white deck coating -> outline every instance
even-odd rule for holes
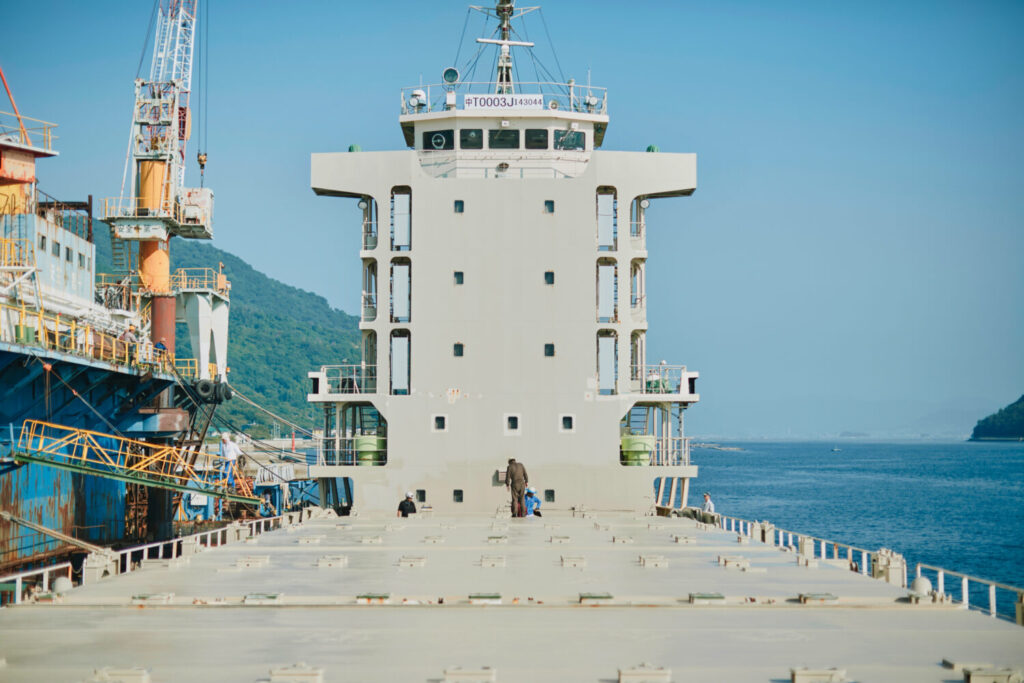
[[[618,669],[646,662],[672,668],[674,681],[787,681],[790,666],[841,667],[857,681],[953,681],[963,676],[940,666],[942,658],[1024,668],[1024,629],[971,611],[898,602],[906,591],[835,567],[798,568],[794,555],[760,543],[737,544],[733,533],[697,529],[691,520],[623,517],[577,518],[548,516],[542,519],[498,520],[488,518],[400,519],[329,518],[261,535],[255,543],[237,543],[196,555],[179,569],[148,569],[73,590],[59,605],[25,605],[0,611],[0,681],[82,681],[103,666],[146,666],[154,681],[254,681],[267,678],[269,666],[304,662],[325,669],[325,681],[438,681],[448,665],[497,667],[499,681],[616,681]],[[840,597],[839,605],[801,606],[791,600],[803,592],[830,592]],[[242,596],[256,592],[283,592],[281,606],[240,606]],[[742,555],[765,573],[746,573],[717,565],[718,555]],[[720,592],[728,598],[725,606],[691,606],[685,601],[689,592]],[[172,606],[132,606],[133,594],[174,592]],[[579,606],[580,592],[611,592],[615,605]],[[356,594],[390,592],[392,605],[357,605]],[[503,605],[469,605],[469,593],[500,592]],[[253,555],[270,556],[266,567],[232,570],[238,559]],[[642,568],[637,559],[642,553],[668,557],[669,568]],[[314,564],[324,555],[346,555],[348,567],[319,569]],[[505,568],[481,568],[481,555],[504,555]],[[561,555],[584,556],[585,569],[562,568]],[[422,567],[398,567],[401,556],[426,557]],[[675,544],[676,533],[697,537],[696,544]],[[193,600],[213,602],[222,597],[227,606],[194,606]],[[632,536],[633,544],[613,544],[613,536]],[[362,537],[381,536],[381,544],[363,544]],[[488,543],[488,537],[505,535],[508,543]],[[316,544],[299,543],[307,536],[323,536]],[[551,536],[569,536],[569,543],[551,543]],[[442,536],[443,543],[424,543],[426,536]]]

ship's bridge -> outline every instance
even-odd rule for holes
[[[462,82],[409,87],[402,90],[400,122],[407,145],[417,151],[422,169],[434,177],[483,178],[543,178],[576,177],[584,171],[592,151],[601,146],[607,125],[607,91],[603,88],[566,82],[515,82],[516,92],[495,92],[504,86],[495,82]]]

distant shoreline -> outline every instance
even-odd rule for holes
[[[719,444],[709,443],[692,443],[690,448],[696,448],[712,450],[724,451],[741,452],[745,450],[743,448],[731,446],[723,446]]]

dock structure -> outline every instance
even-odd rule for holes
[[[908,600],[908,589],[852,571],[840,563],[798,564],[799,552],[754,539],[738,545],[736,532],[686,519],[624,515],[572,516],[569,512],[526,520],[480,517],[336,517],[328,511],[264,534],[232,536],[233,541],[171,563],[149,563],[137,571],[17,605],[0,617],[0,653],[5,681],[88,680],[94,671],[140,668],[150,680],[258,681],[268,679],[270,670],[299,666],[322,676],[295,680],[400,680],[593,681],[614,680],[731,681],[814,680],[811,672],[845,672],[832,680],[896,682],[960,680],[965,670],[1024,670],[1024,628],[948,601]],[[456,678],[453,672],[484,671],[493,678]],[[645,666],[661,678],[628,678]],[[627,545],[613,542],[617,536],[634,539]]]

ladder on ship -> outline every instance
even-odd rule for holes
[[[227,461],[220,456],[197,450],[184,450],[175,445],[164,445],[34,420],[26,420],[23,424],[18,442],[12,453],[13,460],[35,464],[152,487],[207,495],[227,501],[250,504],[259,504],[248,483],[237,469],[237,464],[232,464],[235,484],[231,486]]]

